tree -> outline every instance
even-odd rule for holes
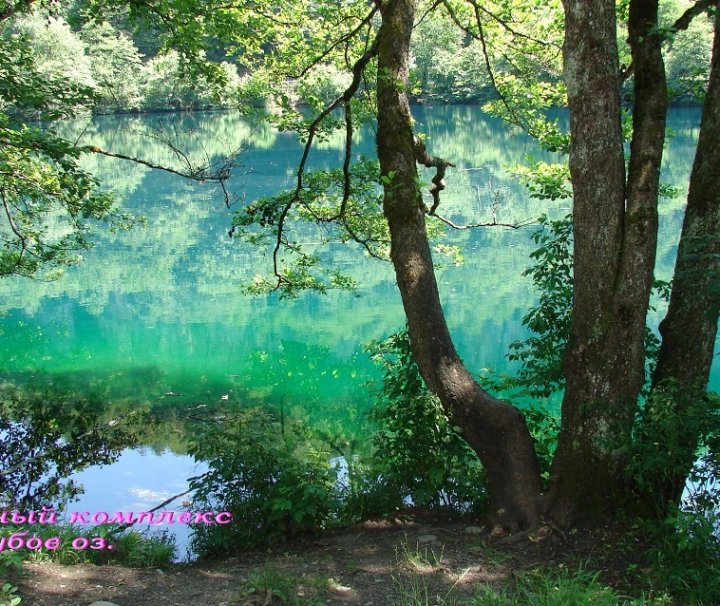
[[[497,523],[513,528],[536,524],[543,510],[565,526],[583,518],[597,519],[616,509],[634,510],[639,503],[625,495],[637,495],[627,472],[640,394],[645,378],[645,322],[652,282],[657,231],[657,209],[667,96],[656,0],[631,0],[628,25],[633,77],[633,133],[627,172],[624,158],[621,101],[622,75],[618,52],[615,5],[610,1],[565,2],[564,78],[571,115],[570,169],[574,202],[574,295],[571,330],[564,363],[566,383],[561,434],[549,494],[541,500],[536,466],[526,428],[517,410],[482,391],[459,360],[447,330],[440,305],[424,221],[435,210],[447,161],[430,156],[414,133],[408,103],[408,58],[416,5],[412,0],[391,0],[380,5],[381,25],[373,46],[377,54],[378,155],[384,192],[383,206],[391,241],[391,254],[408,321],[413,353],[428,387],[437,394],[487,469],[492,502],[491,515]],[[426,209],[418,186],[417,163],[436,168],[433,208]],[[293,197],[287,198],[275,234],[281,234],[283,221],[293,203],[303,204],[301,179]],[[718,242],[717,225],[705,219],[702,236],[705,242]],[[693,320],[707,330],[703,343],[713,343],[715,330],[694,313]],[[699,3],[677,21],[678,27],[710,5]],[[717,139],[706,119],[702,129],[717,148]],[[705,166],[708,151],[702,143],[697,150],[700,164]],[[346,104],[354,90],[348,89],[331,110]],[[718,308],[705,306],[703,312],[715,322]],[[714,192],[706,205],[716,210],[718,200]],[[709,90],[706,111],[712,114],[713,100]],[[690,279],[693,290],[703,287]],[[712,288],[717,289],[717,280],[711,275]],[[712,250],[704,256],[716,261]]]
[[[92,75],[101,95],[98,105],[102,111],[125,111],[138,109],[141,101],[140,84],[140,75],[142,64],[142,57],[130,38],[123,33],[118,31],[108,22],[85,24],[80,33],[83,40],[87,43]]]
[[[64,267],[80,261],[82,252],[92,247],[91,229],[98,223],[107,224],[112,230],[132,226],[133,218],[117,210],[113,198],[82,165],[81,158],[88,154],[110,155],[180,175],[196,181],[211,181],[223,184],[229,175],[230,159],[219,167],[212,164],[197,166],[179,153],[183,166],[162,166],[143,159],[117,155],[93,145],[81,145],[58,134],[58,120],[92,112],[98,100],[98,91],[83,44],[63,19],[54,15],[44,16],[31,10],[53,3],[27,1],[0,4],[0,196],[2,224],[0,228],[0,276],[15,275],[34,278],[51,279],[59,277]],[[128,39],[120,35],[107,41],[114,51],[122,50],[124,63],[118,64],[106,48],[96,47],[97,57],[111,62],[96,61],[93,68],[100,79],[100,88],[108,96],[114,95],[114,106],[136,103],[133,75],[138,67],[139,57]],[[237,75],[232,65],[221,64],[203,81],[204,91],[208,96],[216,91],[215,83],[233,82]],[[125,77],[123,93],[109,87],[109,79]],[[94,31],[89,25],[85,32],[92,40]],[[105,37],[113,32],[100,24]]]
[[[562,408],[563,421],[553,471],[556,482],[553,507],[560,520],[573,519],[581,509],[590,515],[608,506],[608,495],[616,503],[624,486],[625,444],[629,444],[637,399],[644,380],[645,356],[643,339],[652,278],[657,231],[657,201],[667,99],[659,36],[651,31],[657,24],[657,2],[631,2],[629,27],[635,77],[634,84],[633,136],[627,181],[621,127],[620,78],[614,2],[580,3],[565,1],[566,32],[564,49],[565,75],[571,118],[570,172],[573,187],[574,279],[573,319],[564,364],[566,385]]]
[[[676,425],[686,449],[673,453],[658,476],[655,492],[667,503],[677,502],[681,496],[687,475],[694,461],[700,435],[694,429],[707,411],[707,404],[703,401],[714,353],[720,309],[720,170],[720,60],[720,10],[715,9],[715,38],[696,154],[691,174],[687,205],[676,262],[673,287],[668,312],[660,327],[662,342],[653,382],[656,391],[671,389],[670,410],[678,420]]]
[[[391,0],[381,6],[382,23],[378,35],[378,125],[377,140],[381,174],[391,178],[385,179],[383,205],[391,236],[391,255],[404,305],[414,357],[428,386],[440,399],[453,420],[462,428],[465,439],[478,453],[487,472],[491,499],[491,514],[495,522],[514,528],[532,526],[538,522],[538,512],[535,500],[540,492],[539,474],[531,440],[521,413],[510,405],[494,398],[480,388],[462,363],[453,345],[441,306],[425,225],[426,208],[417,181],[417,163],[448,165],[441,160],[428,158],[424,146],[414,135],[407,92],[409,49],[415,14],[415,2],[411,0]]]

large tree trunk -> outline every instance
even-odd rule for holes
[[[660,326],[662,341],[658,363],[653,379],[654,387],[661,390],[665,381],[673,381],[675,393],[667,400],[675,409],[665,413],[678,420],[677,431],[683,432],[678,441],[689,447],[674,453],[664,452],[662,456],[667,457],[666,474],[659,476],[655,492],[666,504],[679,502],[687,475],[694,461],[694,451],[698,441],[697,428],[689,417],[697,413],[695,406],[706,390],[713,357],[720,310],[720,9],[715,16],[715,37],[708,88],[706,93],[696,153],[690,179],[688,199],[678,251],[668,313]]]
[[[409,47],[415,11],[415,0],[388,0],[381,5],[382,20],[378,58],[378,129],[377,134],[378,154],[384,181],[384,210],[391,232],[391,255],[407,318],[413,354],[428,387],[437,394],[468,442],[478,453],[487,472],[491,501],[490,520],[512,530],[535,525],[538,521],[537,501],[540,491],[539,473],[532,442],[521,413],[510,405],[494,398],[479,387],[461,361],[452,342],[441,306],[425,227],[424,206],[418,185],[414,137],[407,93]]]
[[[659,40],[653,32],[657,21],[657,0],[635,0],[631,2],[630,40],[635,68],[634,130],[627,185],[621,128],[620,75],[616,37],[615,4],[612,0],[565,0],[566,33],[564,47],[564,72],[571,115],[570,168],[574,199],[574,295],[571,333],[563,364],[567,383],[562,406],[562,427],[553,468],[552,514],[562,525],[599,517],[619,507],[625,487],[625,466],[638,396],[644,381],[644,330],[654,265],[657,231],[657,196],[666,109],[665,80]]]

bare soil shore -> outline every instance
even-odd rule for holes
[[[370,522],[275,546],[271,549],[238,554],[219,560],[206,560],[159,569],[133,569],[116,566],[75,565],[65,566],[44,562],[26,564],[24,574],[12,580],[19,588],[23,606],[87,606],[97,601],[106,601],[123,606],[267,606],[279,604],[323,604],[353,606],[384,606],[403,602],[402,597],[420,591],[430,597],[434,604],[462,604],[484,586],[513,587],[515,576],[541,567],[573,570],[585,565],[599,572],[604,582],[622,588],[634,551],[617,529],[598,529],[565,533],[547,526],[536,534],[490,538],[483,527],[428,518],[421,520],[386,520]],[[267,578],[283,579],[283,589],[273,588]]]

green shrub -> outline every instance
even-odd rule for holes
[[[371,357],[380,366],[382,374],[382,387],[376,396],[376,402],[371,414],[378,428],[371,438],[373,444],[376,476],[367,482],[383,486],[385,504],[410,504],[416,507],[432,509],[444,508],[461,513],[482,513],[487,502],[484,471],[476,454],[460,435],[459,430],[446,415],[439,400],[427,389],[412,356],[407,332],[400,332],[370,346]]]
[[[233,524],[198,528],[193,540],[195,551],[210,554],[236,548],[246,548],[276,541],[302,532],[320,529],[337,517],[339,502],[337,475],[329,450],[317,444],[302,422],[295,420],[281,420],[264,408],[249,408],[226,417],[217,423],[206,423],[198,431],[189,451],[196,459],[204,461],[210,467],[207,472],[191,481],[191,488],[195,491],[194,507],[199,510],[230,511],[233,515]]]
[[[664,521],[659,529],[656,524],[650,528],[655,540],[649,552],[650,576],[652,585],[668,591],[679,603],[703,605],[717,604],[720,596],[720,522],[717,515],[720,510],[720,460],[713,444],[706,454],[699,458],[690,474],[688,486],[683,502]]]
[[[598,573],[592,573],[581,568],[576,573],[565,568],[557,570],[541,568],[528,572],[521,572],[516,575],[516,584],[514,588],[507,588],[499,591],[487,585],[479,588],[473,600],[469,601],[468,606],[619,606],[668,606],[672,603],[666,595],[631,600],[619,595],[616,591],[600,582]]]
[[[9,583],[4,583],[0,589],[0,606],[16,606],[21,603],[22,599],[21,597],[17,595],[17,588]]]

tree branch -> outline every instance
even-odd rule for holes
[[[504,227],[513,229],[517,229],[537,223],[537,219],[531,219],[518,223],[504,223],[495,221],[489,222],[461,225],[454,223],[452,220],[432,212],[432,216],[456,230],[465,230],[483,227]]]
[[[414,142],[414,150],[416,161],[421,164],[429,168],[436,168],[436,173],[432,180],[432,184],[429,190],[433,198],[433,203],[431,207],[426,213],[433,215],[440,203],[440,192],[445,189],[444,177],[446,168],[456,166],[450,162],[434,156],[430,156],[423,141],[416,136]]]
[[[276,239],[275,246],[273,250],[273,263],[274,273],[278,281],[277,286],[287,281],[279,271],[279,251],[283,245],[284,225],[288,214],[293,205],[301,199],[306,164],[318,129],[325,118],[343,104],[346,109],[346,121],[348,116],[348,110],[351,100],[357,91],[362,80],[364,71],[367,66],[377,53],[378,47],[378,38],[376,37],[370,47],[356,62],[353,67],[353,78],[348,88],[315,117],[308,127],[308,138],[305,144],[296,175],[296,186],[288,201],[284,206],[278,219]],[[348,163],[350,154],[346,153],[346,164]],[[347,153],[347,138],[346,140],[346,151]]]
[[[511,122],[525,131],[529,133],[529,129],[510,105],[506,97],[498,87],[491,62],[478,7],[474,4],[474,12],[478,28],[477,33],[472,30],[469,25],[463,25],[460,21],[456,13],[447,0],[443,0],[443,4],[451,19],[459,28],[474,39],[480,42],[486,69],[491,85],[493,89],[505,108],[512,120]]]
[[[479,10],[491,18],[509,33],[516,37],[522,38],[542,46],[551,47],[560,49],[560,46],[549,41],[539,39],[518,31],[511,27],[507,22],[485,7],[478,4],[477,0],[466,0],[473,6],[476,16]]]
[[[378,5],[374,5],[369,14],[351,31],[339,38],[324,50],[319,56],[314,59],[304,68],[302,70],[299,75],[294,77],[300,78],[306,75],[312,68],[316,66],[336,48],[342,44],[346,43],[356,36],[365,25],[368,24],[375,15],[379,9]]]
[[[23,255],[27,250],[27,239],[17,227],[13,219],[12,213],[9,207],[9,203],[4,190],[0,190],[0,194],[7,219],[11,230],[19,240],[21,245],[20,254],[15,264],[15,268],[21,265]]]
[[[86,149],[93,153],[113,158],[130,161],[150,168],[160,170],[199,182],[214,182],[219,184],[223,192],[226,206],[230,207],[230,195],[225,184],[230,176],[230,170],[232,166],[230,162],[225,164],[215,171],[210,171],[213,165],[208,165],[201,167],[194,167],[188,158],[179,150],[168,143],[172,149],[187,161],[188,170],[185,171],[158,164],[136,157],[108,151],[93,145],[87,147]]]

